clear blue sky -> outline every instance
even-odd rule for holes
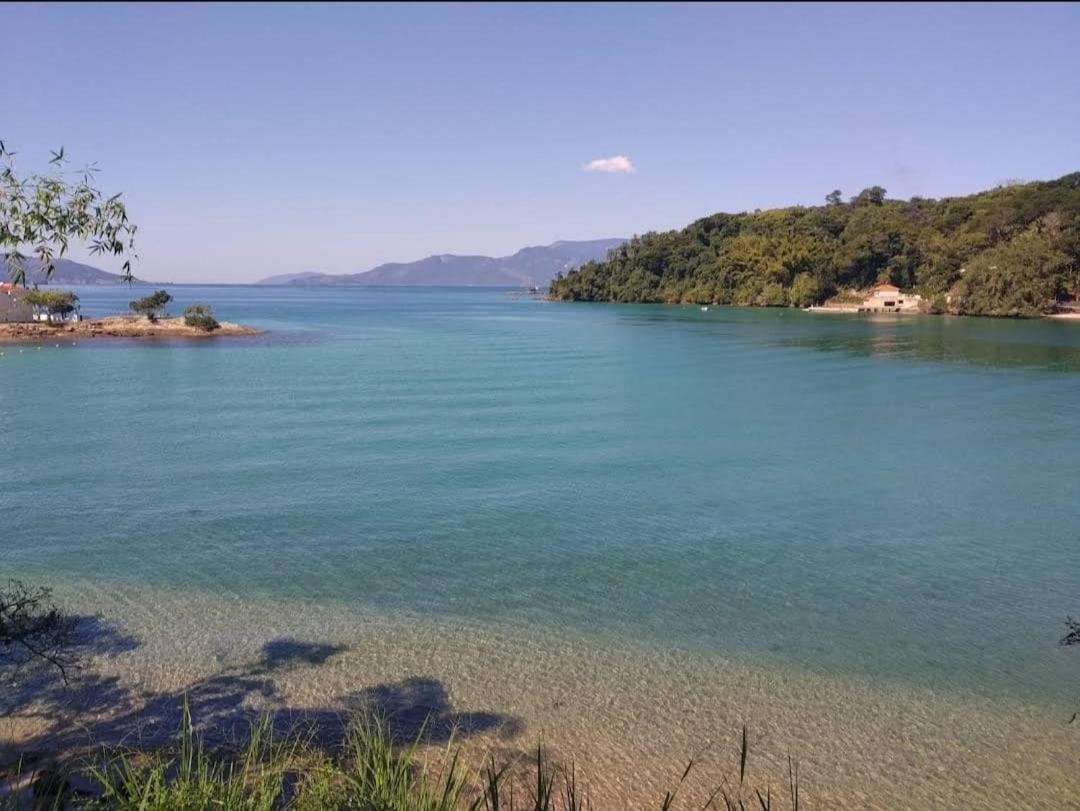
[[[106,192],[123,191],[141,231],[141,276],[176,281],[245,281],[276,273],[304,271],[350,272],[436,253],[506,254],[526,245],[679,227],[710,212],[818,202],[835,187],[849,194],[878,183],[896,197],[962,195],[1011,178],[1048,179],[1080,168],[1080,4],[1053,5],[771,6],[383,6],[4,6],[4,75],[0,133],[26,169],[44,165],[49,149],[63,144],[76,162],[96,160]],[[615,156],[630,158],[633,173],[585,171],[585,163]]]

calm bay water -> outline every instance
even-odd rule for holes
[[[1080,610],[1080,323],[818,316],[787,311],[555,304],[488,290],[341,288],[175,287],[176,309],[193,300],[212,301],[220,318],[265,327],[264,337],[188,343],[82,342],[78,346],[4,347],[0,365],[0,575],[170,588],[233,598],[282,598],[435,618],[451,617],[771,660],[824,673],[1014,698],[1053,707],[1072,706],[1079,653],[1058,648],[1065,614]],[[81,289],[84,313],[116,312],[132,297],[129,290]]]

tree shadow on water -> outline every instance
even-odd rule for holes
[[[310,665],[317,666],[325,664],[329,659],[347,650],[348,646],[308,642],[289,637],[282,637],[267,642],[262,649],[263,656],[260,664],[263,671],[268,672],[295,665]]]
[[[48,714],[66,699],[83,698],[87,693],[100,694],[104,703],[115,699],[118,686],[111,684],[114,680],[83,669],[78,663],[97,656],[114,657],[137,649],[141,643],[137,637],[126,633],[99,615],[75,616],[71,639],[65,651],[65,658],[77,664],[67,666],[62,670],[48,665],[31,663],[16,667],[0,668],[0,719],[10,716],[32,705],[39,705],[37,715]]]
[[[478,734],[498,730],[503,737],[513,737],[523,732],[523,724],[519,719],[503,714],[482,711],[458,712],[453,710],[446,687],[438,680],[428,677],[412,677],[396,683],[379,685],[358,691],[348,696],[348,705],[359,712],[366,713],[383,720],[392,738],[400,742],[419,740],[430,743],[445,743],[451,738]]]
[[[72,653],[79,657],[90,655],[114,656],[136,650],[142,644],[137,637],[122,631],[114,624],[100,615],[84,615],[76,617],[73,639]]]
[[[347,649],[343,646],[284,637],[267,641],[255,663],[222,671],[174,691],[144,692],[123,683],[118,677],[83,671],[66,684],[53,673],[38,673],[23,679],[15,692],[0,697],[0,719],[12,714],[35,721],[42,731],[18,742],[20,752],[65,753],[103,746],[155,747],[174,741],[180,725],[183,701],[187,699],[194,720],[209,746],[241,744],[253,723],[266,710],[272,711],[276,733],[302,732],[312,743],[330,751],[341,746],[351,719],[362,713],[379,719],[394,740],[431,743],[496,731],[506,738],[514,737],[524,729],[519,718],[488,711],[456,711],[442,682],[432,677],[413,677],[397,682],[366,686],[335,697],[323,707],[291,706],[274,684],[273,674],[284,669],[311,669],[313,679],[317,668]],[[137,642],[103,626],[87,625],[88,638],[96,626],[100,632],[97,652],[109,655],[135,649]],[[0,759],[5,754],[0,740]]]

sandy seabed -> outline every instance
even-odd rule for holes
[[[667,650],[608,639],[420,617],[387,617],[347,606],[263,600],[240,601],[192,593],[81,584],[76,590],[57,589],[62,602],[99,615],[113,642],[90,660],[64,709],[41,714],[28,708],[0,722],[0,738],[44,748],[59,739],[64,747],[86,746],[122,732],[124,741],[142,740],[156,726],[172,731],[180,694],[190,693],[196,721],[219,720],[242,708],[279,710],[300,719],[324,720],[364,699],[392,712],[438,714],[439,725],[461,727],[458,739],[477,760],[489,751],[528,750],[542,740],[558,757],[573,760],[596,808],[657,807],[665,791],[675,786],[689,758],[698,759],[679,796],[699,804],[724,777],[737,780],[739,735],[745,723],[750,743],[748,770],[754,785],[786,792],[788,754],[798,761],[802,803],[809,808],[1080,808],[1080,724],[1043,707],[805,672],[785,666],[687,650]],[[94,694],[117,697],[107,707],[95,706]]]

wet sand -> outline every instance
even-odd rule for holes
[[[1068,716],[1042,707],[808,673],[792,668],[716,654],[632,645],[616,640],[415,617],[386,617],[343,606],[219,599],[205,595],[124,588],[84,588],[59,595],[68,603],[103,615],[103,645],[83,677],[92,681],[68,709],[38,715],[25,711],[0,723],[0,737],[48,748],[48,740],[69,748],[122,735],[129,741],[172,733],[180,692],[189,690],[197,721],[219,722],[245,709],[276,709],[298,719],[325,722],[359,701],[415,719],[430,712],[439,717],[436,729],[457,726],[470,753],[534,747],[539,738],[564,758],[572,755],[598,809],[659,804],[665,790],[675,786],[690,756],[699,759],[679,797],[700,800],[725,777],[737,776],[739,732],[745,723],[750,739],[749,772],[755,784],[786,788],[788,753],[799,761],[803,801],[812,808],[989,807],[1080,808],[1080,725],[1068,725]],[[109,709],[93,708],[93,695],[114,697]]]
[[[0,342],[39,342],[57,339],[64,340],[95,338],[201,338],[227,336],[244,336],[261,334],[262,330],[229,322],[220,322],[218,329],[208,332],[186,325],[181,317],[162,318],[152,322],[143,317],[131,315],[118,315],[57,324],[36,323],[0,323]]]

